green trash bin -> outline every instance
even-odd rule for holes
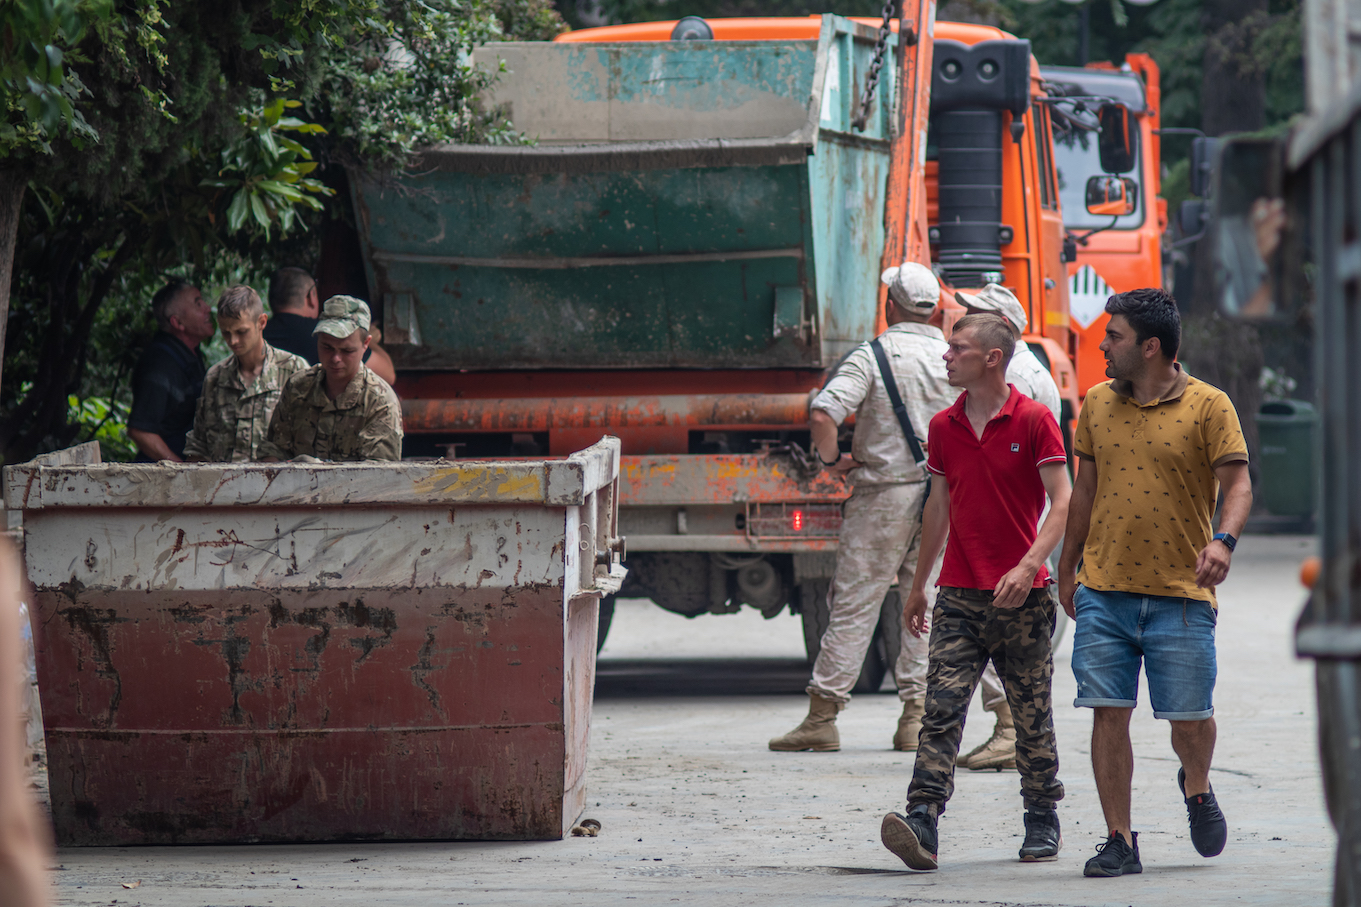
[[[1261,491],[1266,508],[1272,515],[1308,517],[1314,513],[1317,499],[1316,452],[1317,411],[1311,403],[1297,400],[1283,400],[1264,403],[1256,417],[1260,444]]]

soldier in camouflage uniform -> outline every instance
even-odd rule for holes
[[[226,462],[253,460],[261,443],[265,440],[271,417],[285,382],[308,367],[307,362],[299,356],[272,347],[263,339],[263,330],[267,322],[261,299],[251,287],[235,286],[224,291],[217,304],[219,329],[232,353],[208,370],[197,405],[193,427],[187,436],[184,453],[186,460]]]
[[[1062,843],[1056,806],[1063,796],[1053,724],[1051,637],[1057,605],[1044,562],[1063,532],[1070,492],[1063,441],[1051,412],[1006,382],[1006,369],[1016,344],[1010,326],[997,314],[974,314],[956,323],[944,358],[951,386],[966,389],[955,404],[930,420],[926,468],[934,474],[923,520],[921,555],[904,608],[905,623],[912,634],[921,634],[926,618],[925,569],[948,538],[931,625],[925,712],[906,813],[888,813],[880,824],[883,844],[913,869],[936,869],[938,852],[937,819],[952,794],[955,764],[969,703],[989,660],[1001,677],[1014,719],[1026,834],[1018,857],[1024,862],[1055,860]],[[1052,507],[1041,528],[1036,529],[1047,495]]]
[[[349,296],[337,295],[325,301],[316,330],[321,363],[298,373],[287,382],[271,421],[267,440],[259,447],[260,460],[281,460],[304,456],[325,460],[400,460],[402,436],[400,404],[391,387],[361,362],[369,343],[370,314],[366,303]]]

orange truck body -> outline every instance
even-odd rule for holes
[[[1048,122],[1041,106],[1033,103],[1023,116],[1024,130],[1019,141],[1003,142],[1002,223],[1012,227],[1012,241],[1002,246],[1004,282],[1026,309],[1030,324],[1024,339],[1047,361],[1065,404],[1065,428],[1070,430],[1080,404],[1079,338],[1069,317],[1068,274],[1077,267],[1063,263],[1064,226]],[[939,206],[936,162],[912,158],[923,151],[930,86],[930,54],[922,52],[913,61],[917,77],[910,85],[915,86],[915,118],[905,132],[919,141],[896,143],[894,169],[885,197],[886,241],[883,261],[885,269],[909,259],[930,265],[937,257],[922,238],[938,220]],[[706,19],[716,40],[807,40],[816,38],[821,17],[814,15],[802,18]],[[567,33],[554,40],[568,42],[667,41],[678,20],[589,28]],[[930,35],[936,40],[956,41],[966,45],[1017,37],[993,26],[937,21]],[[939,317],[946,332],[964,313],[946,285]],[[1046,97],[1039,64],[1031,57],[1031,97]],[[1012,113],[1004,113],[1004,134],[1010,134]],[[882,311],[886,294],[881,288],[879,328],[885,327]],[[866,25],[878,25],[876,18],[850,17]],[[891,30],[898,32],[898,21],[892,20]]]
[[[1090,95],[1112,97],[1128,106],[1139,124],[1140,152],[1134,176],[1139,184],[1140,198],[1135,216],[1120,218],[1116,227],[1091,234],[1078,242],[1076,260],[1067,263],[1073,334],[1077,337],[1076,357],[1078,389],[1083,396],[1091,386],[1107,380],[1104,358],[1099,349],[1109,317],[1102,310],[1109,295],[1143,287],[1165,287],[1162,239],[1169,221],[1166,200],[1161,197],[1160,87],[1158,67],[1150,55],[1128,54],[1121,68],[1107,62],[1090,64],[1084,69],[1045,66],[1041,71],[1047,83],[1071,85]],[[1080,237],[1108,222],[1105,217],[1089,215],[1081,204],[1081,189],[1088,177],[1101,174],[1094,148],[1086,155],[1065,154],[1066,143],[1058,139],[1056,146],[1061,174],[1066,185],[1074,188],[1063,207],[1070,234]]]
[[[605,90],[590,97],[603,139],[580,140],[575,120],[531,150],[469,146],[439,151],[426,171],[463,178],[447,204],[436,208],[417,193],[395,200],[352,179],[371,296],[382,301],[383,332],[398,368],[409,454],[461,456],[565,455],[609,434],[621,438],[620,531],[626,534],[629,577],[621,594],[645,597],[678,614],[726,613],[750,604],[770,617],[784,608],[803,614],[811,652],[819,639],[809,615],[824,607],[847,486],[807,459],[808,404],[838,357],[883,329],[886,294],[875,270],[909,260],[940,265],[940,176],[928,142],[936,52],[958,54],[993,40],[1008,56],[1008,106],[988,128],[1001,124],[1000,221],[990,235],[998,273],[1028,311],[1030,347],[1050,362],[1070,424],[1078,409],[1078,340],[1069,318],[1062,212],[1039,67],[1015,38],[996,28],[934,21],[934,0],[911,0],[902,14],[914,38],[887,55],[884,69],[895,81],[893,102],[880,104],[870,133],[856,133],[846,119],[857,104],[879,20],[826,17],[708,20],[717,42],[789,41],[789,49],[748,54],[763,59],[840,55],[843,66],[832,120],[827,119],[832,87],[813,102],[794,133],[682,134],[685,154],[738,156],[741,166],[669,165],[705,193],[703,179],[739,179],[772,159],[812,187],[809,234],[827,209],[855,226],[856,246],[835,246],[837,224],[816,226],[830,239],[818,246],[715,253],[695,246],[644,255],[658,271],[684,259],[695,267],[775,267],[766,263],[817,258],[818,280],[841,268],[818,293],[812,331],[806,308],[781,331],[784,290],[779,283],[719,300],[726,307],[755,306],[758,293],[773,293],[777,339],[762,355],[790,351],[788,362],[652,365],[602,356],[566,366],[493,358],[482,348],[462,352],[474,365],[448,359],[461,312],[477,318],[483,305],[517,308],[521,300],[468,292],[477,275],[507,271],[540,276],[549,265],[571,280],[590,267],[603,287],[632,267],[584,246],[546,264],[525,242],[498,258],[463,247],[430,250],[464,201],[500,185],[510,231],[522,205],[540,204],[534,242],[550,232],[555,187],[578,187],[570,203],[628,228],[616,206],[589,194],[590,187],[630,171],[628,155],[656,154],[658,145],[616,136],[618,108],[657,134],[681,128],[636,99],[652,78],[635,42],[669,41],[675,21],[584,29],[558,37],[560,43],[602,42],[598,52],[542,54],[543,46],[507,45],[487,50],[520,60],[509,68],[525,86],[546,57],[596,67],[593,84],[635,92],[618,106]],[[886,602],[877,638],[880,677],[896,655],[899,608]],[[939,318],[947,332],[963,312],[946,286]],[[774,203],[756,187],[729,181],[729,190],[750,195],[755,209]],[[717,223],[711,235],[740,233],[763,219]],[[703,97],[707,67],[677,71]],[[608,61],[628,60],[634,82],[619,83]],[[856,173],[829,195],[813,182]],[[538,122],[563,123],[562,115],[540,104]],[[703,218],[722,206],[707,204],[682,215]],[[405,283],[419,267],[430,291]],[[622,182],[658,179],[656,166]],[[859,288],[828,299],[826,285]],[[520,113],[540,95],[517,94]],[[790,137],[815,135],[810,145],[791,144]],[[816,85],[833,84],[820,69]],[[867,659],[869,686],[878,686]]]

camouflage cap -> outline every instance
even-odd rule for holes
[[[957,302],[967,308],[1001,315],[1012,325],[1016,334],[1021,334],[1027,326],[1028,320],[1025,310],[1011,291],[1001,285],[990,283],[975,294],[960,292],[954,294]]]
[[[369,331],[371,322],[371,313],[366,303],[354,297],[346,295],[335,295],[326,300],[321,309],[321,319],[314,329],[313,334],[322,333],[340,339],[348,338],[357,330]]]

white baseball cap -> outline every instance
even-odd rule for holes
[[[881,274],[881,282],[888,286],[890,296],[896,304],[908,311],[929,312],[939,304],[940,292],[940,284],[931,269],[919,263],[909,261],[900,266],[887,269]]]
[[[990,283],[976,294],[955,292],[956,301],[967,308],[999,314],[1012,324],[1017,334],[1023,333],[1028,323],[1028,319],[1024,309],[1011,291],[1001,285]]]

